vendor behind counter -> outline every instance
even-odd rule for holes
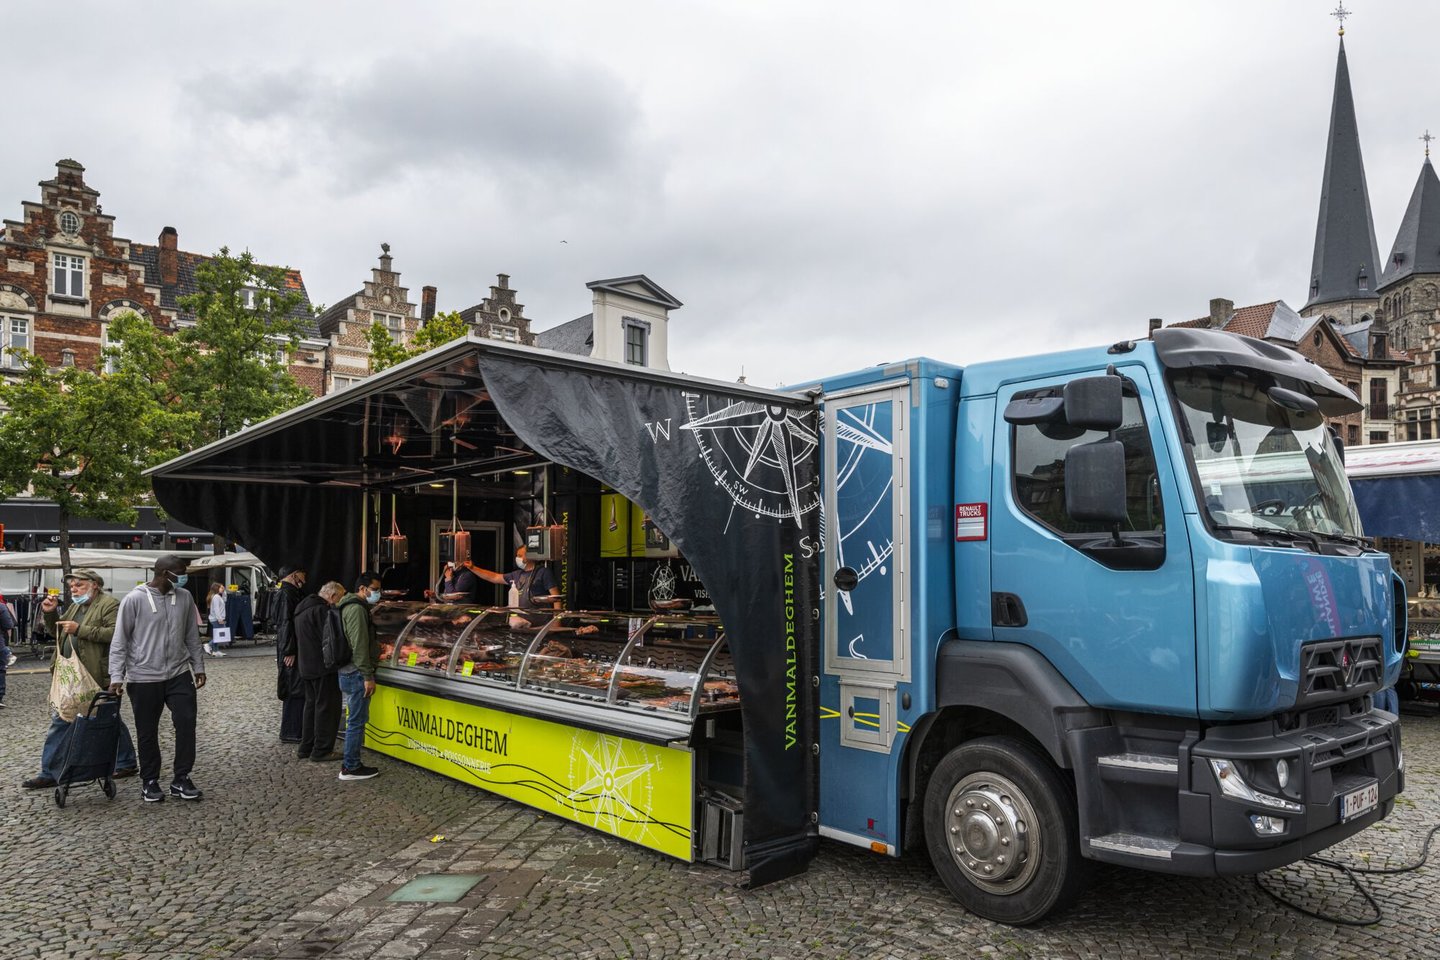
[[[518,569],[507,573],[502,573],[478,567],[466,560],[464,569],[480,579],[497,585],[512,587],[518,591],[518,599],[515,604],[522,608],[554,608],[561,600],[560,591],[549,568],[528,560],[526,547],[520,546],[515,558]]]

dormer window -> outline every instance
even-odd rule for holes
[[[1357,287],[1360,292],[1364,292],[1368,291],[1368,274],[1364,265],[1362,263],[1357,278]]]

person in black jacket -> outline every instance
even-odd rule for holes
[[[304,688],[297,665],[294,626],[294,615],[302,597],[307,575],[303,568],[293,565],[281,567],[279,588],[275,598],[272,616],[276,637],[277,671],[277,697],[283,702],[280,731],[280,742],[297,744],[301,742],[304,707]]]
[[[296,757],[317,762],[340,760],[342,755],[334,747],[339,725],[340,705],[340,689],[338,681],[338,666],[327,670],[323,661],[322,640],[327,619],[338,617],[333,608],[347,592],[341,583],[332,581],[323,585],[316,595],[303,597],[296,608],[293,622],[297,656],[297,669],[303,683],[304,701],[301,734]]]

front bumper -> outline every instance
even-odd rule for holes
[[[1370,707],[1369,698],[1307,711],[1290,730],[1279,720],[1214,727],[1180,749],[1179,840],[1173,859],[1176,872],[1215,875],[1249,874],[1286,865],[1348,838],[1388,815],[1404,785],[1398,717]],[[1231,760],[1255,791],[1287,801],[1284,810],[1223,794],[1210,760]],[[1373,783],[1378,786],[1378,802],[1373,810],[1341,822],[1340,797]],[[1253,815],[1284,821],[1283,833],[1268,836],[1257,834]],[[1289,784],[1282,788],[1273,773],[1278,760],[1289,761]]]

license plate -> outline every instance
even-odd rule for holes
[[[1369,785],[1342,795],[1340,801],[1339,819],[1342,823],[1371,811],[1378,805],[1378,783],[1373,783]]]

